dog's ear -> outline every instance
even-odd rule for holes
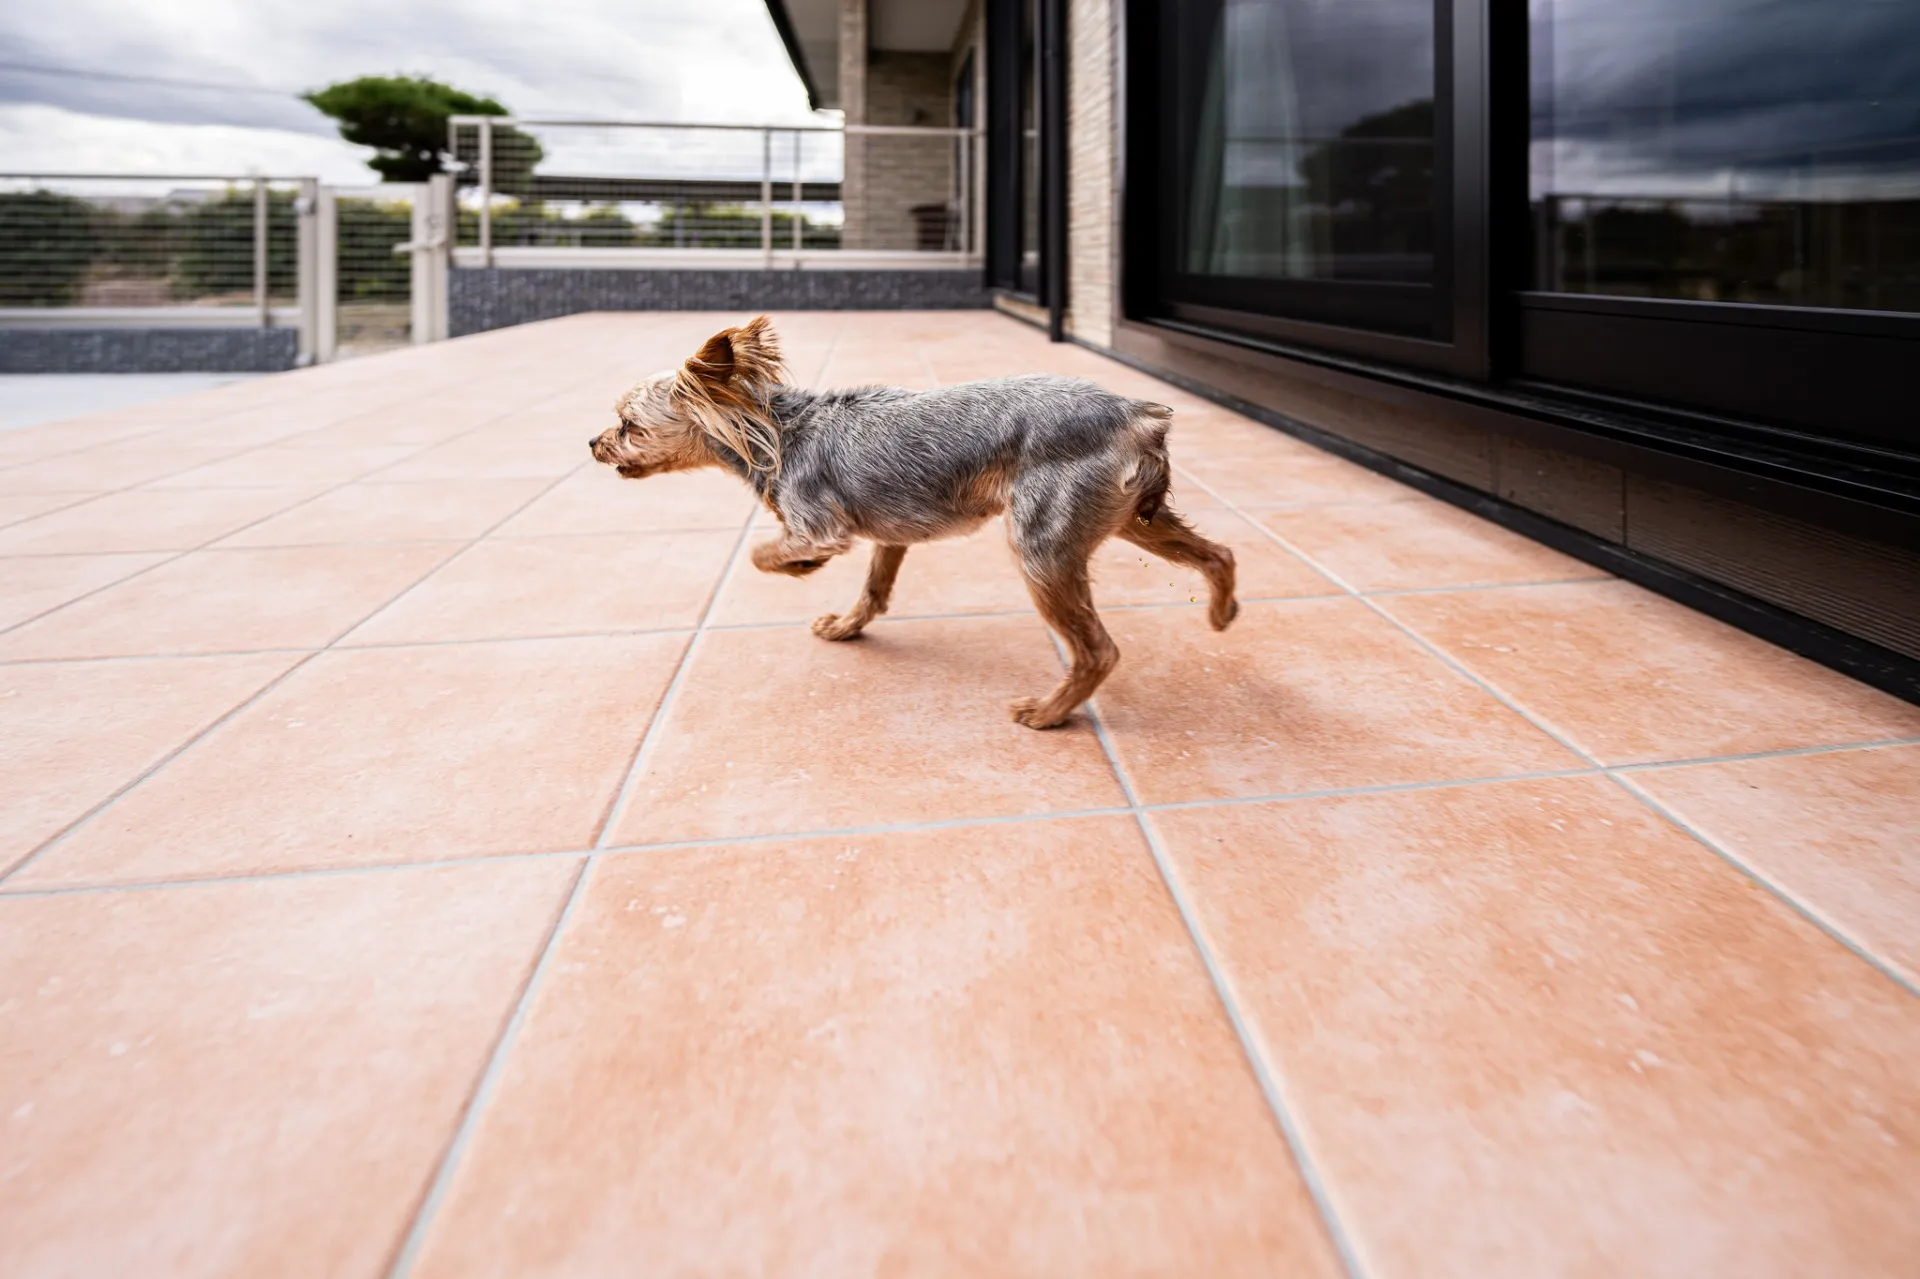
[[[745,325],[716,332],[687,363],[687,370],[705,386],[712,389],[741,385],[764,386],[780,382],[784,372],[777,339],[773,332],[769,315],[760,315]]]

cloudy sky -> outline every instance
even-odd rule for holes
[[[0,5],[0,171],[270,172],[312,174],[344,183],[372,180],[361,151],[338,141],[333,124],[296,98],[298,91],[363,74],[424,74],[499,100],[520,115],[758,123],[807,123],[806,97],[760,0],[327,0],[62,0],[58,3]]]

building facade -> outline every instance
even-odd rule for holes
[[[987,279],[1001,308],[1131,362],[1885,688],[1920,697],[1920,27],[1920,7],[1867,0],[1702,0],[1683,6],[1633,0],[1034,0],[770,0],[810,88],[831,53],[834,89],[815,104],[843,106],[851,124],[910,109],[981,127]],[[931,177],[854,169],[847,180],[925,188]],[[912,196],[868,193],[878,209]]]

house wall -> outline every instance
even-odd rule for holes
[[[1117,272],[1117,53],[1116,0],[1068,0],[1066,27],[1068,50],[1068,279],[1067,331],[1074,337],[1101,347],[1112,346]]]
[[[848,135],[845,141],[843,245],[848,248],[878,250],[958,247],[950,237],[957,232],[955,145],[943,138]],[[870,50],[867,0],[842,0],[840,72],[847,124],[942,127],[951,125],[953,60],[951,52],[910,53]]]

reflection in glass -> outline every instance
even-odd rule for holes
[[[1192,275],[1426,283],[1433,277],[1435,196],[1434,7],[1432,0],[1196,0],[1177,7],[1192,55],[1193,123],[1187,175],[1183,269]]]
[[[1532,189],[1535,288],[1560,292],[1828,308],[1920,311],[1920,2],[1897,0],[1532,0]]]
[[[1038,7],[1033,0],[1020,0],[1019,166],[1020,218],[1019,227],[1018,290],[1038,298],[1040,290],[1040,207],[1042,198],[1040,164],[1039,114]]]

